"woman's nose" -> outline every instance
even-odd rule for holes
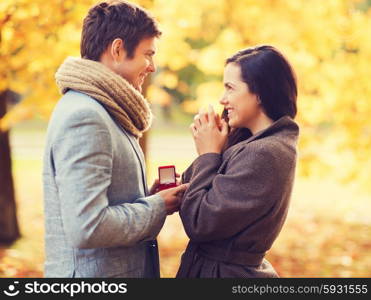
[[[225,96],[221,97],[221,99],[219,101],[220,104],[222,105],[226,105],[227,104],[227,100]]]

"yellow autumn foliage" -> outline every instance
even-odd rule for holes
[[[149,90],[153,102],[166,105],[175,100],[182,103],[181,107],[187,112],[194,113],[201,107],[213,102],[215,109],[222,92],[222,76],[225,59],[239,49],[260,44],[270,44],[277,47],[286,55],[296,71],[299,90],[298,105],[299,109],[298,120],[301,127],[299,172],[304,175],[317,176],[328,174],[348,181],[356,180],[369,189],[371,158],[371,127],[369,119],[371,114],[371,86],[370,82],[371,46],[371,15],[370,2],[365,0],[324,1],[288,0],[187,0],[143,0],[134,2],[144,6],[158,19],[163,34],[159,42],[158,53],[155,58],[159,69]],[[0,92],[10,88],[25,97],[22,103],[1,120],[3,130],[25,118],[37,115],[48,117],[59,95],[54,82],[54,73],[65,57],[78,55],[82,20],[89,7],[97,2],[90,0],[53,0],[49,1],[35,0],[1,0],[0,5]]]

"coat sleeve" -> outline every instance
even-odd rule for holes
[[[269,152],[263,149],[255,149],[251,142],[248,147],[246,147],[229,160],[224,174],[216,173],[222,161],[221,155],[213,153],[208,153],[200,156],[194,163],[193,176],[190,185],[183,198],[180,211],[180,215],[186,232],[190,239],[196,242],[206,242],[230,237],[247,227],[252,225],[270,211],[273,205],[272,194],[274,187],[274,173],[272,169],[274,161]]]
[[[181,178],[181,182],[184,184],[185,183],[189,183],[191,178],[192,178],[193,170],[193,162],[182,174]]]
[[[68,240],[74,248],[97,248],[121,246],[130,246],[145,240],[153,239],[159,232],[166,218],[166,213],[163,198],[159,195],[136,199],[132,199],[132,203],[126,203],[110,207],[107,195],[107,190],[111,183],[113,157],[111,143],[111,136],[99,114],[94,111],[79,111],[68,116],[58,133],[58,138],[53,142],[52,151],[55,173],[55,178],[58,190],[63,226]],[[125,189],[125,182],[121,188]]]

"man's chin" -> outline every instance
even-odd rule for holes
[[[142,91],[142,84],[136,84],[132,83],[132,85],[135,89],[141,93]]]

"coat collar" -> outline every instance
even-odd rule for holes
[[[284,116],[279,119],[275,121],[272,125],[261,131],[257,132],[257,133],[246,140],[241,142],[241,144],[249,143],[249,142],[269,136],[275,135],[280,136],[295,135],[293,136],[297,137],[299,132],[299,128],[295,121],[290,117],[288,116]]]
[[[272,125],[265,129],[256,133],[256,134],[247,139],[236,144],[225,151],[225,157],[228,157],[238,149],[244,146],[249,143],[269,136],[273,136],[280,137],[292,144],[296,145],[297,140],[299,133],[299,127],[295,121],[291,117],[287,116],[284,116],[279,119],[275,121]]]

